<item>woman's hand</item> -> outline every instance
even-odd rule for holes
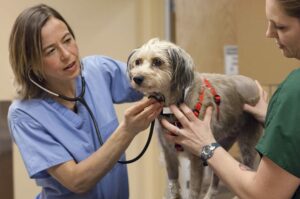
[[[122,125],[125,131],[135,136],[137,134],[142,131],[146,129],[149,125],[160,113],[162,109],[163,105],[152,98],[153,99],[144,99],[127,109],[124,114],[124,119],[122,123]]]
[[[161,125],[169,131],[165,136],[170,141],[181,145],[187,150],[198,156],[199,156],[201,150],[203,146],[213,143],[215,140],[211,130],[210,123],[212,115],[212,107],[208,107],[203,121],[199,120],[188,106],[184,104],[181,104],[180,109],[174,105],[170,106],[171,111],[172,111],[183,127],[180,129],[167,121],[166,119],[161,119]]]
[[[260,98],[258,102],[255,106],[247,105],[249,104],[244,104],[244,110],[252,114],[257,120],[263,124],[264,124],[267,111],[268,105],[268,93],[265,91],[263,89],[259,82],[257,80],[255,81],[258,87],[259,91]]]

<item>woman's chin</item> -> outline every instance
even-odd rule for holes
[[[283,55],[284,56],[287,58],[294,58],[295,56],[291,53],[283,49],[281,49],[281,52]]]

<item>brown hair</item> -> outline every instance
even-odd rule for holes
[[[30,76],[42,85],[43,85],[44,81],[43,82],[44,76],[42,62],[42,45],[41,30],[51,16],[58,19],[65,23],[71,35],[75,38],[75,36],[71,28],[65,20],[57,11],[50,7],[44,4],[40,4],[26,9],[18,16],[14,24],[10,35],[9,44],[9,57],[11,66],[15,77],[15,81],[17,88],[17,93],[21,99],[27,99],[39,97],[41,96],[42,90],[37,87],[30,82],[28,75],[32,75]]]
[[[285,12],[288,16],[298,18],[300,21],[300,1],[298,0],[278,0],[279,3],[281,7]]]

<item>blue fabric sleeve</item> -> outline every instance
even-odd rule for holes
[[[93,57],[88,57],[83,60],[85,66],[84,70],[88,70],[83,75],[89,76],[93,76],[97,75],[99,77],[87,78],[88,79],[99,80],[99,78],[103,78],[106,83],[106,85],[110,91],[113,102],[114,103],[132,102],[140,99],[144,96],[142,94],[136,91],[131,87],[129,79],[127,73],[127,68],[125,63],[111,59],[112,58],[101,56],[91,56]],[[98,88],[101,89],[103,85],[98,85]]]
[[[20,151],[24,162],[29,174],[31,178],[39,178],[44,177],[49,175],[46,170],[51,167],[67,161],[73,159],[70,154],[66,151],[60,143],[59,143],[50,135],[47,132],[41,125],[28,117],[20,117],[22,114],[22,112],[16,112],[14,113],[19,116],[14,117],[12,116],[11,126],[10,127],[14,133],[12,135]],[[14,120],[18,118],[22,118],[23,119]]]

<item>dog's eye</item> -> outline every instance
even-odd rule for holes
[[[154,66],[158,67],[162,65],[163,64],[162,60],[158,59],[159,58],[154,58],[152,61],[152,66]]]
[[[141,59],[137,59],[136,61],[135,59],[135,65],[141,65],[142,64],[142,60]]]

